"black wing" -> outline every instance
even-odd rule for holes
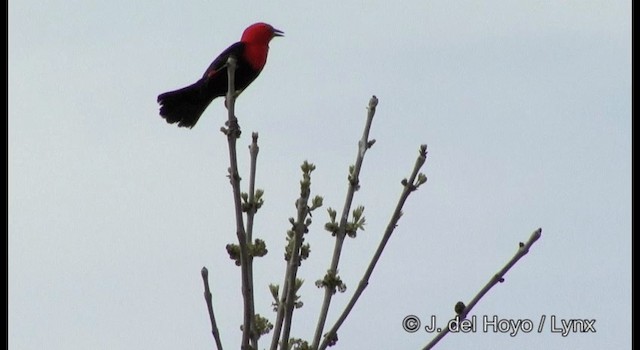
[[[203,78],[213,77],[217,72],[226,67],[227,62],[229,57],[232,56],[236,57],[238,60],[242,56],[245,48],[245,44],[241,42],[237,42],[229,47],[220,54],[211,64],[207,69],[203,75]]]

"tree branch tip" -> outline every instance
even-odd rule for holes
[[[539,228],[533,232],[528,240],[525,245],[525,243],[520,242],[520,248],[526,247],[528,252],[528,248],[540,238],[541,238],[541,233],[542,229],[540,228]]]
[[[540,238],[541,236],[542,228],[538,228],[536,231],[534,231],[530,239],[536,240]]]
[[[201,270],[201,274],[203,278],[208,278],[208,269],[205,267],[204,266]]]
[[[369,108],[371,108],[375,109],[378,103],[378,98],[374,95],[370,98],[369,103]]]
[[[258,136],[259,138],[259,133],[257,132],[252,132],[252,140],[255,142],[257,142]]]

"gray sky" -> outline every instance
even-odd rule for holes
[[[312,177],[312,193],[324,196],[325,206],[342,209],[348,164],[353,163],[370,95],[381,99],[370,137],[378,141],[367,155],[354,205],[366,205],[367,230],[346,242],[339,271],[349,290],[336,296],[328,321],[331,325],[356,287],[401,192],[400,180],[410,174],[420,143],[428,143],[427,184],[410,197],[398,227],[356,308],[339,332],[338,349],[420,349],[434,334],[404,332],[400,322],[409,314],[446,323],[457,300],[468,302],[535,229],[542,226],[543,238],[473,310],[481,329],[483,316],[532,321],[536,329],[543,314],[548,319],[543,331],[516,335],[488,332],[447,335],[437,349],[579,349],[631,348],[631,1],[445,1],[379,2],[249,3],[198,1],[9,1],[9,10],[9,349],[210,349],[214,347],[202,293],[201,266],[209,267],[217,317],[226,349],[238,348],[242,318],[238,268],[229,260],[223,246],[235,240],[226,140],[219,130],[226,117],[222,99],[215,100],[192,131],[166,124],[159,116],[156,95],[195,82],[217,54],[238,39],[247,25],[264,20],[287,34],[272,42],[268,64],[257,81],[240,96],[236,109],[243,131],[239,144],[242,171],[246,181],[250,132],[260,132],[258,187],[265,189],[266,202],[256,220],[256,234],[267,241],[270,254],[256,262],[256,310],[273,321],[267,285],[282,281],[284,236],[299,192],[300,164],[306,159],[318,166]],[[311,339],[323,292],[313,285],[327,270],[334,240],[323,228],[327,214],[318,210],[307,238],[313,252],[301,268],[303,308],[295,312],[292,336]],[[551,331],[550,318],[595,320],[596,333],[572,333],[565,337]]]

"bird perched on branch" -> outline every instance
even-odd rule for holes
[[[202,78],[195,83],[181,89],[160,94],[157,99],[160,106],[160,114],[167,122],[172,124],[177,122],[179,127],[185,127],[192,128],[196,123],[207,107],[215,98],[226,95],[228,87],[227,72],[227,61],[230,56],[236,57],[237,63],[235,74],[235,85],[236,93],[240,93],[251,83],[255,80],[265,66],[269,48],[269,43],[274,37],[283,36],[283,32],[265,23],[256,23],[246,28],[243,33],[240,41],[230,46],[217,57],[206,70]]]

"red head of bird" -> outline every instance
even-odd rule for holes
[[[284,33],[268,24],[260,22],[247,27],[243,33],[240,41],[246,43],[250,44],[263,45],[268,45],[271,40],[275,37],[279,36],[283,36]]]
[[[268,43],[275,37],[283,36],[283,32],[274,28],[270,25],[265,23],[259,22],[250,26],[244,31],[240,42],[245,45],[244,52],[244,57],[254,70],[260,72],[266,63],[269,48]]]

